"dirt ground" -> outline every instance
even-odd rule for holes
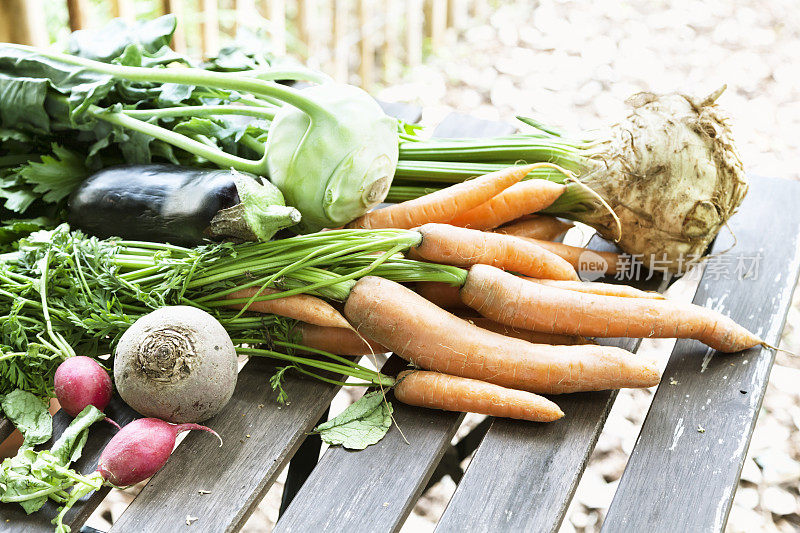
[[[473,20],[469,29],[455,36],[420,68],[405,73],[399,83],[378,93],[381,99],[417,103],[425,108],[423,123],[434,124],[454,109],[483,118],[512,121],[517,114],[532,115],[568,130],[586,130],[609,124],[625,112],[624,99],[637,91],[677,91],[696,95],[707,94],[726,83],[728,88],[719,101],[730,113],[740,154],[750,174],[800,179],[800,10],[794,0],[717,0],[695,1],[601,0],[593,2],[564,0],[536,2],[497,2],[487,17]],[[800,361],[780,352],[750,448],[727,528],[729,532],[796,531],[800,526],[800,389]],[[616,402],[560,531],[564,533],[598,531],[652,398],[652,390],[622,391]],[[446,477],[420,500],[402,531],[410,532],[431,531],[456,486]],[[247,532],[268,531],[276,520],[283,478],[273,487],[245,528]],[[796,295],[781,344],[784,349],[800,353],[800,295]],[[117,517],[134,491],[117,492],[107,508],[98,511],[89,524],[107,530],[104,513]],[[662,358],[672,349],[669,340],[643,343],[642,351]],[[672,290],[677,298],[692,288],[679,286]],[[335,400],[340,409],[348,402],[343,394]],[[478,417],[469,416],[467,425],[475,424]]]

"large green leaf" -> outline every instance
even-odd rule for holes
[[[150,21],[145,21],[130,23],[122,19],[114,19],[104,27],[73,32],[70,37],[67,50],[70,54],[105,62],[110,62],[122,55],[129,46],[136,45],[144,52],[154,54],[170,44],[171,39],[176,27],[176,19],[174,15],[166,15]]]

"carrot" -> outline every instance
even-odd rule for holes
[[[500,227],[494,230],[495,232],[520,237],[524,237],[551,241],[561,236],[568,230],[573,227],[572,223],[565,222],[558,218],[546,215],[533,215]]]
[[[538,246],[517,237],[440,224],[427,224],[418,228],[423,238],[419,245],[409,250],[410,255],[430,261],[464,267],[476,264],[487,264],[529,276],[539,278],[570,280],[577,280],[578,276],[572,266],[562,258]]]
[[[299,323],[296,331],[298,335],[297,344],[340,355],[366,355],[384,353],[389,352],[386,348],[361,336],[351,328],[333,327],[328,327],[305,323]]]
[[[619,254],[612,252],[599,252],[588,249],[540,239],[524,238],[526,240],[547,250],[550,252],[559,256],[568,262],[579,272],[614,273],[619,271],[624,266],[622,262]]]
[[[520,328],[553,333],[599,337],[621,337],[694,338],[721,352],[737,352],[763,343],[762,340],[720,313],[693,304],[645,298],[624,298],[583,293],[531,282],[487,265],[475,265],[470,270],[461,293],[463,302],[494,321]]]
[[[514,220],[524,215],[534,213],[546,208],[562,195],[567,186],[542,179],[532,179],[514,184],[484,203],[451,219],[448,223],[452,225],[484,230],[492,229]]]
[[[344,313],[358,331],[421,368],[492,383],[502,386],[532,392],[553,394],[627,387],[649,387],[659,382],[659,373],[655,363],[618,348],[594,345],[558,346],[535,344],[482,329],[461,319],[434,305],[404,286],[382,278],[367,276],[356,283],[345,304]]]
[[[544,165],[539,164],[511,167],[484,175],[477,178],[453,185],[421,197],[370,212],[349,223],[346,227],[371,229],[382,228],[394,228],[409,229],[430,222],[445,222],[489,200],[508,187],[518,182],[534,169]]]
[[[567,345],[573,345],[592,344],[589,340],[584,337],[579,336],[563,335],[520,329],[493,321],[485,317],[466,317],[462,316],[463,319],[481,328],[501,334],[506,336],[521,339],[536,344]]]
[[[427,300],[444,309],[470,309],[461,301],[460,292],[460,287],[456,287],[444,282],[419,282],[414,285],[414,290]]]
[[[662,300],[666,299],[663,295],[657,292],[649,291],[645,291],[625,285],[597,282],[568,281],[556,280],[547,280],[525,277],[527,280],[556,288],[599,295],[624,297],[633,298],[645,298]]]
[[[304,293],[276,299],[259,301],[257,297],[248,307],[247,302],[243,300],[252,298],[255,294],[266,295],[275,293],[280,291],[268,288],[252,287],[238,290],[226,296],[224,300],[241,300],[226,307],[241,309],[247,306],[247,310],[262,313],[279,315],[299,320],[320,326],[347,328],[351,327],[345,318],[332,306],[319,298]]]
[[[477,380],[428,371],[411,370],[402,372],[398,375],[398,381],[394,389],[395,397],[401,402],[415,406],[454,411],[472,412],[494,416],[540,422],[551,422],[563,417],[564,413],[555,403],[541,396],[528,392],[511,389]]]

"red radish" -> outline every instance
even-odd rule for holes
[[[107,482],[120,487],[134,485],[152,476],[165,465],[175,445],[177,435],[185,431],[194,430],[202,430],[212,433],[220,439],[220,447],[223,441],[218,434],[210,428],[197,424],[189,423],[174,425],[156,418],[140,418],[126,425],[108,442],[100,457],[97,470]]]
[[[88,357],[82,356],[69,357],[57,367],[54,377],[54,387],[56,396],[63,410],[73,417],[77,416],[87,405],[92,405],[101,411],[105,410],[111,400],[113,391],[111,378],[98,362]]]

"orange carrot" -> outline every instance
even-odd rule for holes
[[[384,353],[389,352],[384,347],[363,337],[351,328],[333,327],[328,327],[305,323],[300,323],[296,330],[298,334],[297,344],[344,356],[353,355],[366,355]]]
[[[734,352],[762,344],[762,340],[720,313],[693,304],[645,298],[624,298],[583,293],[534,283],[486,265],[475,265],[470,269],[466,283],[461,291],[463,302],[487,317],[498,322],[520,328],[544,332],[595,337],[625,337],[690,338],[698,340],[719,351]]]
[[[383,278],[367,276],[356,283],[345,304],[344,313],[358,331],[421,368],[492,383],[502,386],[531,392],[552,394],[626,387],[649,387],[659,382],[659,373],[655,363],[618,348],[594,345],[558,346],[535,344],[482,329],[463,320],[434,305],[404,286]]]
[[[460,292],[460,287],[455,287],[447,283],[441,282],[417,282],[414,287],[415,291],[429,301],[444,309],[470,309],[461,301]]]
[[[550,422],[562,418],[564,414],[555,403],[541,396],[528,392],[511,389],[477,380],[428,371],[411,370],[402,372],[398,375],[398,381],[394,389],[395,397],[403,403],[423,407],[453,411],[471,412],[495,416],[539,422]]]
[[[304,293],[270,300],[259,301],[259,297],[247,307],[247,311],[283,316],[322,326],[345,328],[351,327],[345,318],[332,306],[319,298]],[[276,293],[280,291],[268,288],[251,287],[238,290],[226,296],[225,300],[248,300],[256,294],[265,295]],[[226,306],[235,309],[241,309],[247,305],[246,301],[235,302]]]
[[[418,198],[373,211],[349,223],[346,227],[371,229],[382,228],[394,228],[409,229],[430,222],[446,222],[462,213],[480,205],[510,186],[518,182],[534,169],[544,165],[539,164],[512,167],[481,176],[471,180],[456,184]]]
[[[464,267],[476,264],[487,264],[532,277],[552,279],[577,280],[578,276],[572,266],[562,258],[538,246],[517,237],[451,226],[443,224],[427,224],[417,229],[422,235],[422,243],[408,251],[410,255],[430,261]]]
[[[532,179],[517,183],[499,193],[488,201],[464,213],[453,218],[448,222],[452,225],[484,230],[492,229],[525,215],[537,212],[548,207],[563,193],[567,186],[542,179]]]
[[[527,280],[556,288],[599,295],[635,298],[666,299],[663,295],[657,292],[640,290],[630,286],[607,283],[597,282],[567,281],[559,280],[545,280],[522,276]]]
[[[551,241],[561,236],[568,230],[573,227],[572,223],[565,222],[558,218],[546,215],[532,215],[493,230],[496,232],[519,237],[524,237]]]
[[[583,248],[545,240],[525,238],[530,242],[539,246],[559,256],[571,264],[578,272],[613,273],[618,272],[624,265],[619,254],[612,252],[599,252]]]
[[[498,333],[506,336],[521,339],[536,344],[567,345],[573,345],[592,344],[589,340],[584,337],[579,336],[563,335],[519,329],[514,327],[499,323],[485,317],[466,317],[459,315],[465,320],[481,328]]]

